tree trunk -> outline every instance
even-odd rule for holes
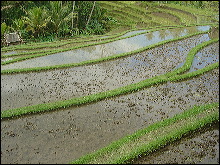
[[[96,1],[94,1],[92,9],[87,22],[86,27],[88,25],[91,18],[92,13],[94,9]]]
[[[75,1],[73,1],[73,5],[72,14],[72,30],[73,28],[73,23],[74,13]]]

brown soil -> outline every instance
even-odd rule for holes
[[[193,14],[189,12],[182,10],[170,7],[162,5],[163,6],[159,6],[162,8],[176,11],[182,13],[186,14],[193,18],[195,20],[197,20],[197,17]]]
[[[186,136],[180,140],[177,141],[169,145],[168,145],[161,149],[148,155],[143,155],[140,157],[136,159],[131,161],[130,163],[135,164],[219,164],[219,123],[215,123],[210,126],[208,126],[190,135]]]
[[[201,76],[186,81],[174,83],[169,82],[158,86],[154,86],[137,92],[105,100],[95,103],[77,107],[72,107],[42,114],[29,115],[8,120],[1,120],[1,163],[22,163],[26,164],[39,163],[59,163],[57,164],[67,163],[95,150],[99,149],[120,138],[126,135],[133,133],[137,130],[144,128],[151,124],[162,119],[171,117],[195,105],[204,104],[210,102],[217,102],[219,99],[219,85],[215,85],[219,83],[219,70],[216,69]],[[206,144],[213,148],[211,152],[215,155],[217,151],[212,141]],[[188,148],[182,148],[182,154],[188,155]],[[164,162],[170,157],[163,157]],[[205,156],[209,157],[207,151]],[[217,135],[212,134],[213,138]],[[203,139],[202,134],[199,138]],[[175,151],[177,155],[179,152]]]
[[[148,50],[126,58],[109,61],[93,65],[83,66],[72,68],[63,69],[41,72],[37,72],[6,75],[1,75],[1,95],[2,93],[1,102],[1,110],[16,108],[25,106],[51,102],[87,95],[112,89],[140,81],[158,75],[166,73],[174,69],[179,64],[184,62],[189,51],[196,45],[209,39],[208,34],[196,36],[184,40],[163,45],[154,49]],[[146,37],[150,37],[148,33]]]
[[[167,21],[171,21],[175,24],[181,24],[181,20],[173,15],[168,13],[162,12],[152,12],[151,14],[155,16],[156,16],[169,20]]]

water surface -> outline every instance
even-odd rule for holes
[[[133,93],[113,98],[103,100],[98,102],[77,107],[72,107],[51,112],[26,116],[12,119],[13,120],[5,120],[1,121],[1,162],[4,164],[49,164],[64,164],[79,158],[84,155],[95,151],[106,146],[112,142],[119,139],[140,129],[146,128],[149,125],[166,118],[172,117],[176,114],[180,113],[194,105],[206,104],[206,103],[219,101],[219,86],[215,84],[219,84],[219,70],[216,69],[201,76],[182,82],[170,82],[156,86],[150,87],[140,91]],[[218,136],[218,132],[214,134],[208,134],[205,138],[202,133],[199,139],[208,138],[209,142],[206,143],[207,147],[203,148],[197,145],[190,144],[192,149],[191,154],[195,148],[194,156],[198,156],[197,152],[208,158],[212,159],[211,154],[219,156],[217,148],[216,150],[217,139],[213,136]],[[183,145],[177,150],[168,149],[168,155],[172,152],[173,157],[177,156],[178,161],[173,163],[182,163],[178,157],[180,153],[183,157],[189,155],[189,146]],[[162,157],[163,162],[169,161],[169,157]],[[213,153],[201,151],[203,149],[208,150]],[[214,146],[212,141],[215,141]]]
[[[3,110],[25,106],[51,102],[73,98],[110,90],[123,86],[138,82],[152,77],[158,75],[164,74],[172,70],[181,63],[184,62],[189,51],[195,46],[210,39],[208,34],[200,34],[202,35],[195,36],[182,40],[165,44],[149,50],[144,51],[128,57],[104,62],[91,65],[82,66],[55,70],[51,70],[39,72],[34,72],[14,74],[4,75],[1,76],[1,110]]]
[[[105,44],[98,45],[81,48],[69,51],[54,54],[27,60],[11,64],[9,64],[6,66],[2,66],[2,69],[25,68],[38,67],[58,65],[70,63],[76,63],[89,60],[96,59],[122,53],[133,51],[140,48],[157,43],[161,41],[162,41],[179,37],[201,31],[206,31],[210,29],[212,27],[208,26],[198,26],[196,27],[177,28],[175,29],[162,30],[146,33],[147,34],[138,35],[133,37],[120,40]]]

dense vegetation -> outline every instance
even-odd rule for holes
[[[53,41],[59,38],[75,36],[80,35],[103,34],[122,24],[117,19],[120,14],[120,12],[116,17],[107,11],[106,6],[99,2],[93,1],[1,1],[1,39],[3,39],[5,33],[13,32],[17,31],[21,34],[22,38],[28,41]],[[195,8],[211,9],[215,11],[219,10],[218,9],[218,1],[139,1],[143,5],[154,6],[160,3],[172,3],[190,7]],[[132,20],[130,21],[129,13],[124,21],[128,23],[129,21],[133,24]],[[135,12],[132,17],[136,17],[137,22],[140,18]],[[133,5],[136,1],[123,1]],[[138,5],[134,5],[134,8],[138,9]]]
[[[126,57],[169,43],[192,37],[201,34],[208,34],[211,36],[214,30],[218,32],[218,20],[213,18],[217,15],[218,18],[218,1],[112,1],[1,1],[1,39],[3,39],[5,33],[18,31],[28,43],[20,45],[5,47],[1,48],[2,53],[13,51],[18,51],[16,54],[1,55],[2,60],[11,57],[15,57],[1,62],[2,66],[8,64],[48,55],[85,47],[104,44],[119,40],[136,36],[147,33],[146,31],[122,37],[122,35],[139,29],[149,30],[148,33],[159,30],[192,27],[199,25],[198,17],[207,16],[210,20],[207,24],[213,27],[208,31],[196,32],[183,36],[163,41],[128,52],[117,54],[111,56],[74,63],[56,65],[50,66],[13,69],[3,69],[0,73],[5,75],[32,72],[36,72],[94,64]],[[81,163],[90,163],[94,164],[101,163],[111,163],[116,164],[129,162],[140,155],[150,153],[161,147],[190,133],[213,122],[219,121],[219,103],[211,101],[202,105],[196,105],[173,117],[155,123],[130,135],[124,137],[93,153],[87,154],[76,160],[69,162],[74,164]],[[101,100],[135,92],[154,86],[169,82],[176,82],[194,78],[219,67],[218,61],[195,71],[188,72],[191,67],[196,54],[201,50],[209,45],[219,42],[219,38],[214,38],[210,37],[210,40],[197,45],[192,48],[187,55],[184,64],[180,67],[171,71],[138,82],[123,86],[110,90],[106,90],[96,93],[53,102],[30,105],[23,107],[3,110],[1,113],[1,119],[8,120],[29,114],[40,113],[97,102]],[[96,36],[106,34],[106,38],[101,38],[104,36]],[[154,137],[149,140],[148,136]],[[49,41],[46,44],[42,41]],[[206,22],[201,24],[205,26]]]
[[[1,1],[1,16],[1,36],[2,38],[4,33],[17,31],[21,33],[22,37],[26,39],[37,39],[41,41],[44,40],[49,40],[53,41],[56,37],[60,37],[71,36],[79,34],[102,34],[108,30],[108,18],[105,10],[100,8],[98,3],[95,1]]]

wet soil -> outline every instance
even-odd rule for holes
[[[25,51],[21,50],[23,51],[18,50],[16,51],[11,51],[5,52],[1,52],[1,55],[7,55],[16,54],[24,52],[27,52]]]
[[[16,108],[25,106],[51,102],[68,99],[72,98],[96,93],[117,88],[123,86],[138,82],[145,79],[158,75],[166,73],[172,70],[177,66],[184,62],[189,51],[195,46],[205,41],[209,40],[209,36],[206,33],[176,42],[165,44],[156,48],[139,53],[135,55],[120,59],[99,63],[97,64],[57,70],[38,72],[2,75],[1,78],[1,95],[2,93],[1,102],[1,110]],[[217,48],[212,48],[215,54]],[[214,55],[217,58],[218,53]]]
[[[197,22],[198,24],[213,23],[218,23],[219,22],[219,18],[216,16],[217,17],[213,16],[206,16],[201,15],[197,16]]]
[[[20,50],[14,51],[9,51],[5,53],[3,53],[3,55],[7,55],[16,54],[24,52],[35,52],[40,51],[40,53],[34,53],[26,54],[26,56],[29,55],[38,54],[48,52],[48,53],[53,50],[57,50],[58,48],[61,49],[71,48],[83,45],[95,43],[100,42],[100,40],[96,39],[98,40],[88,41],[83,41],[79,43],[74,42],[72,43],[66,44],[62,46],[60,44],[60,47],[58,43],[58,45],[53,47],[49,47],[50,44],[49,43],[45,43],[45,45],[48,45],[48,47],[38,48],[29,49],[25,51]],[[18,55],[20,56],[16,56],[16,58],[21,57],[23,56],[21,55],[22,56]],[[51,44],[53,44],[52,42]]]
[[[15,56],[9,57],[1,58],[1,62],[9,61],[17,58],[26,57],[26,55],[21,55],[19,56]],[[5,65],[0,65],[3,66]],[[7,65],[7,64],[6,63],[6,65]]]
[[[105,57],[110,56],[116,54],[128,52],[150,45],[166,40],[187,35],[187,34],[191,34],[196,32],[201,31],[209,30],[212,27],[208,26],[199,26],[197,27],[191,27],[171,29],[151,32],[144,34],[112,42],[104,44],[86,47],[73,50],[54,54],[27,60],[6,65],[2,66],[2,70],[6,69],[21,68],[28,68],[35,67],[50,66],[63,64],[70,63],[76,63],[89,60]]]
[[[218,124],[217,122],[213,124],[197,131],[190,135],[186,136],[175,142],[166,146],[163,148],[146,156],[142,155],[142,156],[136,159],[129,162],[129,163],[136,164],[219,164],[219,122]]]
[[[181,24],[181,20],[177,17],[176,17],[173,15],[168,13],[162,12],[152,12],[151,14],[155,16],[157,16],[161,18],[167,19],[169,21],[166,23],[171,24],[178,24],[176,25]],[[168,23],[171,21],[172,21],[172,23]]]
[[[218,62],[219,62],[219,55],[218,57],[219,51],[219,42],[217,43],[215,43],[206,47],[197,53],[194,58],[193,61],[192,65],[189,71],[190,72],[192,72],[196,70],[201,69],[205,67],[210,64],[212,64]]]
[[[201,50],[195,55],[193,60],[192,65],[189,71],[190,72],[197,71],[195,70],[201,69],[209,65],[210,64],[211,64],[215,63],[219,61],[219,55],[218,57],[219,49],[219,42],[212,44],[208,46],[207,46]],[[183,65],[185,61],[176,66],[176,68],[178,68],[182,66],[183,66]]]
[[[39,163],[59,163],[57,164],[67,163],[95,150],[99,149],[120,138],[126,135],[133,133],[137,130],[144,128],[157,121],[167,118],[172,117],[176,114],[180,113],[194,105],[198,105],[213,102],[219,101],[219,69],[214,69],[201,76],[185,81],[173,83],[170,82],[156,86],[150,87],[137,92],[105,100],[95,103],[77,107],[72,107],[51,112],[20,117],[9,120],[5,119],[1,121],[1,163],[22,163],[26,164]],[[218,136],[218,130],[211,134],[205,145],[211,149],[213,155],[217,155],[218,151],[216,148],[217,143],[216,136]],[[171,150],[169,151],[178,154],[181,152],[182,157],[189,155],[189,148],[183,146],[174,152]],[[209,158],[210,153],[202,152],[204,149],[192,143],[191,146],[194,146],[195,151],[203,154]],[[206,138],[202,134],[196,138],[202,143]],[[163,163],[168,161],[170,157],[161,157]]]
[[[197,20],[197,17],[193,14],[189,12],[175,8],[170,7],[162,5],[160,7],[162,8],[171,10],[176,11],[181,13],[186,14],[195,20]]]

